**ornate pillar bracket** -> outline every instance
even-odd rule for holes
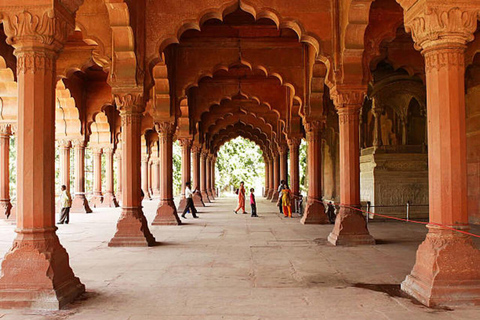
[[[334,227],[328,238],[329,242],[335,245],[370,245],[375,244],[375,241],[369,233],[365,219],[362,213],[352,208],[356,208],[360,207],[360,150],[359,123],[360,113],[364,100],[366,88],[360,86],[356,87],[345,87],[341,88],[335,87],[332,91],[332,95],[337,112],[339,116],[340,147],[340,196],[341,206],[336,218]]]
[[[68,34],[74,30],[74,13],[80,3],[73,2],[70,6],[64,6],[58,1],[43,1],[39,5],[32,0],[26,6],[23,1],[13,0],[0,7],[0,14],[7,40],[15,49],[14,53],[17,59],[18,105],[18,123],[17,182],[21,188],[17,200],[17,234],[12,247],[5,256],[2,262],[2,274],[0,280],[0,308],[27,308],[58,309],[71,302],[85,291],[85,287],[75,275],[70,267],[68,254],[60,243],[56,233],[55,219],[54,178],[55,130],[53,124],[55,120],[55,102],[56,58],[66,41]]]
[[[155,239],[149,230],[147,222],[142,210],[141,201],[141,181],[140,177],[141,155],[141,126],[142,114],[144,110],[144,103],[142,94],[143,88],[114,88],[114,96],[117,108],[120,112],[122,124],[122,164],[121,168],[122,172],[122,212],[117,223],[117,230],[114,236],[109,243],[109,247],[142,246],[152,246],[156,244]]]
[[[151,225],[179,225],[181,224],[174,201],[173,192],[173,141],[176,128],[176,124],[171,121],[161,121],[154,124],[159,137],[160,157],[160,179],[161,183],[160,188],[160,203],[154,220]]]
[[[424,0],[405,11],[405,29],[412,34],[417,49],[421,50],[425,59],[427,92],[429,175],[429,214],[430,222],[468,231],[467,192],[466,130],[465,99],[465,53],[466,43],[473,40],[480,8],[479,1],[431,1]],[[473,244],[471,237],[431,224],[425,240],[418,248],[416,262],[411,272],[402,284],[402,290],[408,293],[427,306],[448,306],[480,304],[480,257],[480,252]]]
[[[304,123],[306,134],[306,138],[308,147],[307,151],[308,185],[308,196],[305,211],[301,221],[304,224],[328,224],[329,222],[322,200],[321,179],[322,181],[322,133],[324,132],[326,119],[324,118],[318,118],[316,119],[307,119]]]

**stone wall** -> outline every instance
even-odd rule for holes
[[[419,147],[413,146],[403,146],[404,152],[393,152],[394,150],[368,148],[363,150],[360,161],[361,173],[361,200],[365,202],[369,201],[373,207],[370,211],[378,213],[404,218],[406,217],[406,206],[407,200],[412,205],[410,208],[410,218],[428,218],[428,157],[426,153],[418,152]]]

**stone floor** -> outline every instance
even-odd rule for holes
[[[200,208],[200,219],[188,219],[183,226],[150,227],[160,246],[148,248],[108,248],[107,244],[114,232],[120,209],[98,209],[90,215],[73,214],[69,225],[59,226],[59,236],[70,255],[71,266],[87,288],[85,296],[64,310],[53,312],[0,310],[0,319],[110,319],[114,320],[183,319],[330,319],[400,319],[464,319],[480,319],[480,308],[468,307],[452,310],[427,308],[405,297],[399,296],[399,285],[412,268],[417,247],[424,237],[426,229],[420,225],[391,222],[370,223],[371,234],[378,240],[379,245],[359,247],[333,247],[324,241],[333,227],[329,225],[301,225],[298,218],[285,219],[276,214],[274,205],[263,199],[259,201],[259,218],[233,213],[235,198],[220,198],[205,208]],[[0,222],[0,252],[6,252],[11,245],[14,234],[12,225]],[[147,201],[144,206],[148,220],[152,222],[156,205],[155,201]]]

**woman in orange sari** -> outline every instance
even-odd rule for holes
[[[246,214],[245,209],[245,191],[244,184],[243,180],[240,184],[240,188],[238,190],[238,206],[234,211],[235,215],[241,209],[243,210],[243,214]]]
[[[282,204],[284,216],[292,218],[291,207],[291,192],[287,184],[284,188],[282,191]]]

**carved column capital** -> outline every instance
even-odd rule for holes
[[[363,104],[367,88],[364,86],[351,86],[337,85],[332,89],[331,93],[331,97],[334,102],[334,104],[337,109],[348,108],[358,108],[360,109]]]
[[[278,149],[280,155],[282,156],[288,153],[288,145],[286,144],[281,144]]]
[[[100,146],[92,146],[90,147],[93,155],[99,155],[99,154],[101,155],[103,151],[102,152],[102,147]]]
[[[144,102],[142,94],[138,88],[133,88],[131,92],[118,92],[114,94],[115,103],[122,117],[126,115],[141,116],[144,111]]]
[[[113,146],[109,146],[107,147],[103,147],[103,153],[108,154],[113,154],[114,150]]]
[[[16,55],[18,54],[18,50],[22,51],[24,50],[33,51],[33,47],[37,52],[41,47],[56,52],[60,51],[67,40],[68,35],[74,30],[75,26],[74,12],[78,9],[78,5],[72,4],[69,11],[65,5],[59,5],[56,1],[51,4],[43,5],[34,5],[20,6],[12,4],[11,6],[3,6],[1,10],[0,18],[3,22],[5,32],[7,36],[7,43],[11,45],[17,50]]]
[[[462,47],[467,43],[474,39],[473,33],[476,31],[479,8],[475,1],[468,3],[458,4],[447,1],[425,1],[408,9],[405,14],[405,28],[407,32],[411,32],[417,50],[425,50],[432,47],[445,46],[450,47],[455,44]]]
[[[202,147],[198,145],[192,145],[191,152],[194,153],[201,153]]]
[[[67,140],[63,140],[62,138],[62,140],[58,140],[57,142],[59,147],[62,148],[66,148],[64,149],[71,148],[72,144],[71,141]]]
[[[10,137],[12,134],[12,129],[10,124],[8,123],[0,123],[0,136],[6,137]]]
[[[168,139],[173,140],[174,135],[176,130],[176,126],[174,122],[170,122],[164,121],[166,122],[159,122],[155,123],[155,128],[158,134],[160,142],[164,142]]]
[[[192,146],[192,140],[189,138],[180,138],[178,139],[180,147],[185,148],[191,148]]]
[[[73,147],[77,149],[78,148],[84,149],[86,145],[85,141],[84,140],[76,139],[77,140],[72,140],[71,142]]]
[[[298,148],[300,146],[301,142],[302,139],[298,137],[287,138],[287,143],[290,150],[292,150],[294,148]]]

